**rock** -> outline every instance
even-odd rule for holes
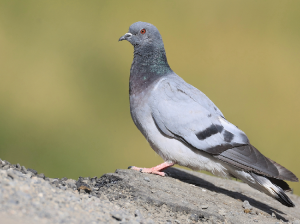
[[[249,202],[248,202],[246,199],[243,203],[242,207],[246,210],[249,210],[248,214],[249,212],[251,212],[249,211],[253,209]]]
[[[147,177],[145,177],[144,180],[148,182],[150,182],[150,179]]]
[[[22,166],[21,169],[21,173],[22,171],[25,175],[27,172],[27,168],[26,170],[25,166]]]
[[[64,190],[68,189],[67,188],[67,187],[62,185],[58,187],[61,189]]]
[[[89,178],[85,178],[81,180],[81,182],[87,184],[85,185],[90,185],[91,184],[91,180]]]
[[[248,213],[247,214],[251,212],[251,210],[249,209],[244,209],[244,213]]]
[[[276,218],[276,215],[273,211],[271,215],[273,218]]]
[[[85,194],[87,192],[85,190],[81,189],[79,189],[79,193],[81,194]]]
[[[67,186],[72,189],[76,189],[77,188],[76,185],[76,181],[71,179],[68,179],[66,182]]]
[[[33,173],[35,175],[39,174],[38,173],[36,170],[29,168],[26,170],[29,171]]]
[[[122,210],[118,210],[120,211],[114,211],[110,212],[111,216],[117,220],[118,221],[126,221],[130,220],[130,216],[129,215],[126,211]]]
[[[31,172],[29,170],[25,175],[24,173],[24,177],[29,178],[30,178],[35,175]]]
[[[4,165],[11,165],[11,163],[7,162],[9,161],[3,160]]]
[[[18,177],[19,176],[15,174],[14,170],[10,168],[10,169],[7,170],[7,176],[13,179],[17,179]]]
[[[118,170],[114,173],[105,174],[99,178],[80,177],[77,181],[66,178],[39,178],[30,171],[25,174],[21,166],[21,172],[15,170],[17,166],[4,170],[0,167],[0,215],[2,223],[24,223],[27,218],[29,223],[42,223],[45,218],[51,223],[130,223],[134,224],[171,223],[175,224],[184,223],[249,223],[254,222],[267,224],[284,221],[296,224],[300,217],[297,209],[300,205],[300,199],[295,195],[291,196],[297,208],[289,208],[281,205],[269,197],[251,188],[245,184],[239,182],[218,178],[201,173],[174,168],[168,168],[167,171],[170,177],[166,178],[154,175],[145,174],[131,170]],[[13,218],[13,222],[3,222],[3,218]],[[271,211],[276,211],[276,215],[270,218]],[[242,203],[244,211],[248,208],[248,214],[241,209]],[[22,219],[18,221],[17,217],[22,214]],[[233,189],[240,189],[239,193]]]
[[[198,222],[199,218],[197,214],[191,214],[189,217],[189,219],[193,221]]]
[[[35,175],[39,178],[45,179],[45,175],[42,173]]]
[[[95,177],[91,178],[91,182],[94,186],[96,183],[97,179],[96,175]]]
[[[90,186],[84,182],[78,181],[77,180],[76,185],[78,191],[83,190],[87,193],[90,193],[92,190]]]
[[[140,211],[139,210],[135,210],[135,216],[138,217],[143,218],[143,217]]]
[[[11,167],[8,165],[4,165],[2,169],[5,170],[7,170]]]
[[[218,212],[220,215],[225,216],[226,215],[226,211],[224,209],[220,209]]]

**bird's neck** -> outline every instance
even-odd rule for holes
[[[172,71],[168,63],[165,51],[163,47],[159,48],[155,48],[152,46],[148,47],[145,47],[142,49],[135,47],[134,52],[134,57],[133,62],[131,67],[130,78],[130,94],[135,94],[145,89],[149,86],[155,81],[163,76],[170,74]]]

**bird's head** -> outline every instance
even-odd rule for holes
[[[149,23],[143,22],[136,22],[129,27],[129,31],[126,34],[119,38],[119,41],[127,40],[128,41],[135,47],[143,46],[147,46],[151,45],[152,46],[163,47],[163,42],[160,34],[157,28],[153,25]]]

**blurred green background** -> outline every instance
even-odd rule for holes
[[[262,153],[286,167],[300,177],[300,134],[300,1],[294,1],[109,1],[0,1],[0,158],[35,169],[51,177],[99,176],[119,168],[125,169],[130,165],[149,167],[159,164],[162,160],[151,148],[132,122],[129,110],[128,81],[133,54],[133,48],[128,42],[118,42],[118,38],[127,32],[130,25],[137,21],[149,22],[157,26],[163,37],[169,63],[173,70],[188,82],[203,91],[222,111],[227,119],[243,130],[252,142]],[[290,183],[296,194],[300,194],[300,183]]]

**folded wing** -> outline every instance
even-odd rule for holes
[[[150,104],[154,121],[161,131],[167,136],[179,139],[198,149],[214,154],[219,154],[228,149],[237,146],[248,144],[249,142],[244,132],[243,132],[224,118],[223,115],[215,105],[200,91],[186,83],[179,76],[172,76],[165,79],[163,79],[154,87],[155,91],[151,95]]]
[[[150,103],[153,119],[159,129],[165,136],[177,139],[194,148],[204,151],[213,155],[223,161],[247,171],[253,171],[263,175],[278,178],[284,178],[293,181],[297,179],[292,173],[273,161],[265,157],[255,148],[251,145],[245,133],[226,120],[221,112],[207,96],[197,89],[188,84],[177,75],[171,75],[159,81],[156,85],[151,95]],[[287,170],[290,174],[287,176],[282,174],[287,173]]]

